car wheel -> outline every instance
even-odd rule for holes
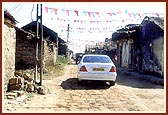
[[[115,82],[113,81],[108,82],[110,83],[110,86],[114,86],[115,84]]]

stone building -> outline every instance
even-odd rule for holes
[[[153,73],[159,75],[160,73],[163,77],[164,71],[164,62],[165,54],[164,49],[165,45],[164,40],[164,18],[162,17],[145,17],[141,24],[143,25],[141,32],[141,43],[145,45],[141,45],[139,51],[140,49],[140,55],[138,56],[142,57],[141,62],[142,65],[140,67],[142,70],[148,73]]]
[[[116,53],[117,46],[116,45],[112,40],[111,38],[106,38],[105,41],[104,45],[104,49],[103,53],[109,56],[112,60],[114,63],[114,60]],[[116,64],[116,66],[117,66],[117,65]]]
[[[125,28],[118,29],[117,31],[112,34],[112,40],[117,46],[117,52],[116,50],[118,59],[117,61],[117,65],[120,67],[131,69],[135,69],[136,67],[136,49],[138,45],[139,41],[138,43],[139,35],[137,35],[138,31],[141,26],[137,24],[128,24],[130,25],[126,25]]]
[[[7,89],[7,86],[8,80],[14,76],[15,68],[15,54],[16,44],[15,46],[16,42],[16,29],[15,31],[16,23],[17,22],[14,18],[7,10],[4,10],[4,23],[2,29],[3,29],[2,46],[2,78],[4,85],[4,91],[8,90]]]
[[[16,51],[16,68],[17,70],[22,69],[28,69],[33,68],[35,67],[36,57],[36,47],[37,41],[39,45],[38,50],[38,59],[40,59],[40,53],[41,55],[40,46],[40,40],[38,40],[36,36],[37,22],[35,21],[33,22],[32,22],[27,25],[26,25],[20,29],[17,30]],[[43,46],[44,46],[43,51],[43,67],[47,66],[48,65],[54,65],[56,62],[56,56],[58,53],[58,55],[62,54],[65,55],[66,53],[66,47],[64,44],[66,43],[60,38],[59,38],[55,32],[43,25],[43,37],[44,41]],[[28,32],[21,31],[22,28],[24,30]],[[32,33],[31,35],[26,32]],[[58,48],[57,45],[57,40],[58,42]],[[40,60],[39,61],[40,63]]]
[[[133,70],[142,71],[146,73],[149,73],[154,75],[163,76],[164,72],[164,24],[164,19],[161,17],[145,17],[141,24],[130,24],[125,26],[125,28],[120,29],[116,31],[116,32],[112,34],[112,41],[114,41],[117,45],[117,50],[118,62],[117,62],[120,67],[122,67]]]

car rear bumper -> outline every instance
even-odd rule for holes
[[[84,80],[94,80],[107,81],[115,81],[116,79],[117,74],[116,73],[102,74],[97,74],[83,73],[78,73],[78,75],[77,76],[79,81]]]

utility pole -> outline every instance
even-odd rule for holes
[[[38,85],[42,86],[42,82],[43,72],[43,51],[44,53],[43,49],[44,51],[43,42],[43,31],[42,18],[42,4],[40,4],[41,8],[40,12],[41,10],[40,20],[41,18],[40,24],[41,22],[41,37],[40,35],[41,43],[41,51],[40,64],[40,84]]]
[[[58,34],[56,32],[56,57],[54,58],[55,62],[54,60],[54,66],[56,64],[58,53],[58,47],[59,49],[58,45],[59,41],[58,40]]]
[[[67,32],[67,48],[66,52],[67,50],[66,54],[68,59],[69,59],[69,46],[68,48],[69,44],[69,25],[68,23]]]
[[[41,30],[40,34],[41,32],[40,39],[40,80],[39,85],[42,86],[42,81],[43,69],[42,71],[43,67],[43,32],[42,17],[42,4],[40,4],[40,12],[39,9],[39,4],[37,4],[37,34],[36,32],[37,37],[36,50],[36,57],[35,70],[35,74],[34,79],[36,83],[36,79],[38,74],[38,70],[39,56],[38,57],[39,51],[38,52],[39,48],[38,49],[39,45],[38,43],[39,41],[39,23],[40,25]]]
[[[38,45],[39,39],[39,29],[38,16],[38,5],[37,3],[37,7],[36,18],[37,25],[36,32],[36,37],[37,35],[36,42],[36,49],[35,62],[35,71],[34,80],[36,84],[36,80],[38,75],[38,61],[39,63],[38,51],[39,43]]]

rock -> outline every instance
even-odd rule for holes
[[[7,99],[14,99],[16,97],[8,95],[7,96],[6,95]]]
[[[28,82],[34,83],[34,80],[32,78],[28,78]]]
[[[27,80],[30,78],[25,74],[24,73],[23,77],[26,81]]]
[[[38,88],[35,84],[34,86],[34,90],[38,90]]]
[[[22,77],[18,77],[19,79],[19,83],[20,81],[21,85],[24,85],[25,79]]]
[[[35,90],[34,85],[35,84],[29,83],[28,83],[27,86],[26,91],[29,92],[34,92],[34,88]]]
[[[14,90],[13,89],[12,93],[17,93],[17,95],[18,97],[23,95],[24,93],[24,91]]]
[[[9,86],[17,84],[21,84],[21,78],[13,78],[9,79]]]
[[[46,95],[47,93],[47,91],[44,87],[40,86],[39,85],[38,92],[38,93],[42,95]]]
[[[15,71],[14,74],[16,77],[22,77],[22,73],[18,72],[20,71]]]
[[[19,94],[10,92],[6,94],[7,99],[13,99],[19,96],[17,95]]]
[[[21,90],[21,85],[17,84],[13,85],[8,86],[8,91],[17,90]]]

